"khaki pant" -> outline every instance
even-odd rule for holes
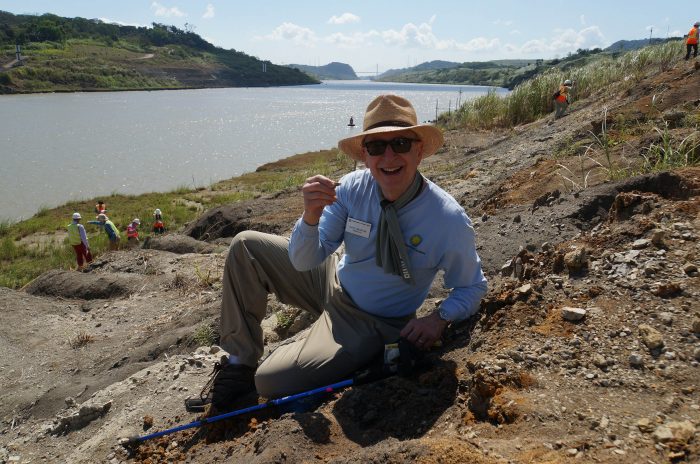
[[[336,274],[337,254],[331,255],[319,266],[309,271],[301,272],[293,268],[288,256],[289,240],[282,237],[250,231],[239,233],[233,240],[224,270],[221,318],[221,346],[229,353],[236,356],[243,365],[255,366],[263,353],[263,335],[260,323],[266,314],[267,296],[273,292],[281,302],[295,306],[319,316],[306,337],[278,348],[257,367],[255,379],[257,391],[262,397],[273,398],[296,393],[345,379],[382,352],[384,344],[395,342],[409,318],[383,318],[371,315],[358,309],[339,284]]]

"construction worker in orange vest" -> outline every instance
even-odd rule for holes
[[[687,51],[685,58],[686,61],[689,60],[690,54],[693,49],[693,57],[696,58],[698,53],[698,38],[699,34],[698,30],[700,26],[700,22],[695,22],[693,26],[687,35],[686,45]]]
[[[558,91],[553,95],[555,113],[554,116],[554,120],[558,119],[564,115],[570,103],[568,98],[570,89],[573,87],[573,82],[567,78],[560,86]]]

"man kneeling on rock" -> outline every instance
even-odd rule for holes
[[[224,270],[221,321],[221,345],[229,354],[213,378],[213,387],[203,398],[204,403],[211,401],[216,411],[229,411],[239,397],[255,390],[263,397],[276,398],[323,386],[346,378],[382,353],[385,345],[403,337],[420,349],[428,349],[438,340],[449,323],[475,314],[488,287],[475,248],[474,232],[469,217],[455,199],[419,173],[419,162],[435,153],[444,143],[441,131],[432,125],[418,124],[415,109],[404,97],[383,94],[372,101],[365,112],[363,133],[339,141],[338,147],[352,158],[364,162],[368,169],[350,172],[337,183],[321,174],[308,178],[302,188],[305,212],[295,225],[290,239],[251,231],[239,233],[232,242]],[[319,316],[306,336],[276,349],[258,366],[264,348],[261,322],[266,315],[267,294],[271,292],[281,301]],[[443,270],[445,287],[453,289],[435,312],[416,319],[416,312],[426,298],[437,271]],[[343,242],[346,250],[341,256],[337,250]]]

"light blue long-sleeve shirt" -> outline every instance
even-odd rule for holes
[[[292,264],[300,271],[309,270],[320,264],[344,242],[345,252],[338,264],[337,271],[340,283],[359,308],[371,314],[386,317],[403,317],[414,313],[425,300],[435,276],[439,270],[444,270],[445,287],[453,289],[441,305],[450,320],[462,320],[474,314],[487,290],[487,285],[475,247],[474,234],[470,219],[456,200],[429,180],[419,195],[397,213],[408,251],[415,282],[414,286],[404,282],[400,276],[386,273],[375,263],[377,230],[381,211],[378,185],[369,170],[353,171],[341,179],[341,185],[336,189],[337,201],[324,209],[318,226],[310,226],[300,219],[296,223],[291,236],[289,254]]]

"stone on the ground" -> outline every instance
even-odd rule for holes
[[[657,426],[652,435],[654,439],[658,443],[665,443],[674,439],[674,435],[672,431],[667,425],[661,425]]]
[[[641,432],[646,433],[650,433],[654,431],[655,427],[651,420],[647,418],[642,418],[637,421],[637,426]]]
[[[564,259],[564,263],[569,271],[570,272],[577,272],[586,266],[587,260],[587,253],[585,248],[580,248],[565,254]]]
[[[664,340],[662,334],[651,326],[647,324],[643,324],[639,326],[639,331],[640,337],[645,346],[650,350],[656,350],[662,348],[664,345]]]
[[[574,322],[583,319],[585,316],[587,311],[583,308],[569,307],[561,307],[561,314],[563,319]]]
[[[679,443],[688,443],[695,436],[696,428],[693,423],[687,420],[682,421],[678,421],[670,422],[666,426],[671,430],[673,436],[673,440]]]
[[[700,318],[697,317],[693,320],[692,325],[692,329],[693,333],[700,334]]]
[[[642,249],[648,247],[651,242],[649,239],[638,239],[633,242],[632,247],[634,249]]]
[[[628,359],[630,366],[635,367],[641,367],[644,365],[644,361],[642,356],[638,353],[631,353]]]
[[[686,263],[683,267],[683,271],[689,276],[693,276],[697,274],[698,272],[698,268],[695,264],[691,263]]]
[[[653,244],[658,247],[662,247],[665,246],[665,241],[666,233],[664,230],[660,229],[655,229],[652,231],[651,240],[652,244]]]

